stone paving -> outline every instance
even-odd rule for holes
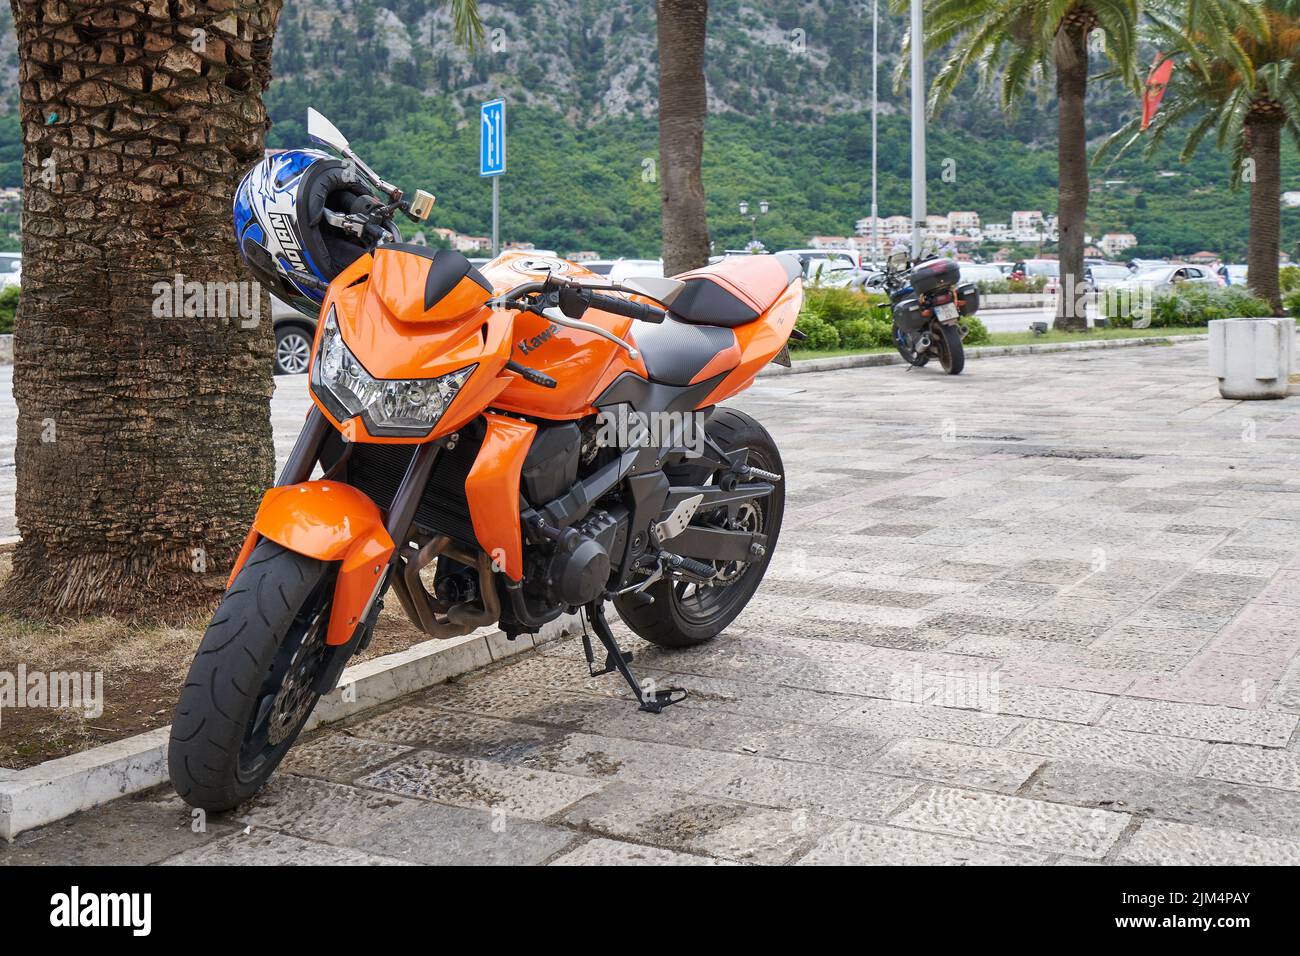
[[[738,402],[772,428],[786,458],[786,525],[767,579],[745,614],[714,643],[690,651],[662,652],[617,629],[644,677],[689,688],[692,697],[657,717],[636,712],[613,675],[591,680],[572,639],[328,727],[302,743],[264,794],[196,834],[188,810],[163,789],[19,837],[0,862],[332,863],[1055,864],[1300,863],[1300,397],[1256,404],[1221,401],[1208,374],[1205,343],[982,360],[957,379],[892,366],[763,381]]]

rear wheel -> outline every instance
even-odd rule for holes
[[[952,375],[960,374],[964,368],[964,350],[960,331],[956,324],[938,324],[938,333],[934,338],[935,346],[938,351],[941,365],[945,372]]]
[[[663,647],[679,648],[698,645],[715,637],[740,614],[757,589],[776,546],[783,514],[784,486],[778,481],[770,495],[744,502],[730,509],[719,509],[714,513],[702,513],[697,522],[767,535],[765,556],[751,563],[713,562],[718,576],[708,585],[667,578],[653,584],[644,593],[654,598],[652,605],[634,605],[622,598],[614,599],[615,610],[633,631],[646,640]],[[747,463],[761,470],[782,474],[783,465],[774,441],[759,422],[737,409],[719,408],[706,425],[707,432],[725,451],[748,448]]]
[[[296,739],[320,696],[310,688],[328,654],[325,640],[336,565],[302,556],[264,539],[257,545],[214,614],[184,684],[173,723],[168,758],[172,783],[179,795],[191,805],[215,812],[230,809],[263,787]]]

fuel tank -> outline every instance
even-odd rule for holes
[[[641,358],[633,359],[625,349],[593,333],[559,326],[544,315],[516,313],[510,359],[548,375],[558,383],[555,389],[542,388],[515,376],[492,403],[494,408],[553,419],[577,419],[594,412],[593,401],[620,375],[630,370],[645,377],[647,371]],[[523,283],[544,281],[550,275],[596,284],[605,283],[605,278],[575,263],[562,259],[516,251],[502,253],[479,270],[499,295]],[[591,308],[581,318],[629,341],[633,320]]]

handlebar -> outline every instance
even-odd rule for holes
[[[661,323],[665,321],[667,314],[665,310],[640,302],[592,293],[587,299],[588,304],[603,311],[632,319],[656,323]]]

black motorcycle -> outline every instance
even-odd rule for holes
[[[960,321],[961,317],[974,315],[979,307],[979,291],[973,283],[959,284],[959,263],[947,258],[929,257],[912,263],[906,252],[897,252],[890,256],[882,273],[870,285],[886,292],[890,298],[889,308],[892,315],[892,334],[897,351],[912,366],[921,367],[937,356],[946,374],[957,375],[963,370],[965,361],[963,341],[969,330]]]

